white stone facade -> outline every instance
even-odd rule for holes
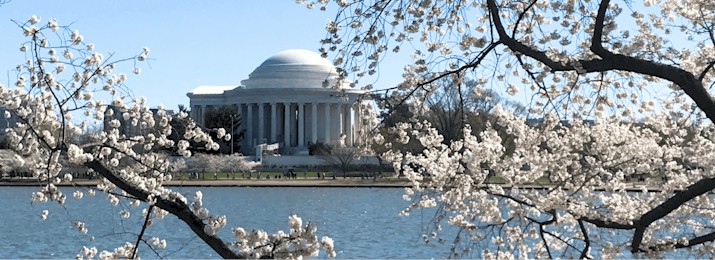
[[[286,50],[271,56],[253,71],[246,80],[241,81],[242,86],[201,86],[186,94],[190,99],[191,117],[200,124],[204,123],[204,111],[228,105],[242,120],[241,129],[245,132],[240,151],[244,154],[254,154],[254,145],[278,143],[281,148],[281,153],[287,155],[307,152],[308,143],[319,143],[332,144],[340,141],[349,146],[358,141],[355,134],[359,132],[360,124],[359,120],[360,106],[356,105],[364,91],[351,89],[349,81],[339,85],[340,90],[326,86],[335,86],[338,75],[334,66],[318,54],[307,50]]]

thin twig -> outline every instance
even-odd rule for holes
[[[145,218],[145,220],[141,230],[137,238],[137,242],[135,244],[133,252],[131,258],[135,260],[136,256],[138,250],[139,244],[141,241],[149,222],[153,208],[155,206],[151,205],[148,209],[147,214]]]

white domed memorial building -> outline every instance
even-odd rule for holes
[[[360,106],[356,105],[364,91],[352,89],[349,82],[343,82],[336,88],[338,76],[336,68],[330,61],[311,51],[299,49],[292,49],[279,52],[264,61],[250,74],[248,79],[242,80],[240,86],[199,86],[187,94],[190,99],[191,117],[203,126],[205,112],[228,105],[242,120],[240,127],[244,134],[240,152],[246,155],[256,155],[256,147],[262,144],[277,146],[282,155],[307,155],[308,145],[314,143],[335,144],[339,142],[351,147],[357,140],[357,135],[360,131]],[[329,85],[325,87],[326,80]]]

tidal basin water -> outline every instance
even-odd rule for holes
[[[408,203],[402,200],[403,189],[394,188],[284,188],[218,187],[174,187],[190,199],[197,189],[204,193],[204,205],[214,214],[228,216],[228,223],[219,235],[231,242],[231,227],[241,226],[248,230],[257,228],[272,232],[279,230],[288,231],[288,216],[294,212],[305,222],[317,223],[319,236],[328,235],[334,239],[338,258],[441,258],[449,256],[449,245],[425,245],[420,238],[424,225],[428,224],[434,212],[418,211],[407,217],[397,215]],[[38,187],[0,187],[0,212],[3,222],[0,226],[0,258],[74,258],[84,246],[110,251],[128,241],[134,242],[142,224],[141,210],[147,206],[132,207],[124,203],[116,207],[109,204],[105,195],[99,192],[93,197],[88,197],[85,189],[85,198],[78,200],[71,197],[75,188],[61,188],[68,197],[66,205],[60,206],[53,202],[43,203],[31,203],[31,192],[38,191]],[[167,258],[219,258],[215,253],[190,231],[186,225],[173,216],[168,216],[149,227],[144,236],[148,238],[156,236],[167,241],[167,249],[158,250],[159,256]],[[142,258],[159,258],[142,243],[138,252]],[[72,226],[75,221],[84,221],[89,231],[86,235],[79,232]],[[121,219],[119,212],[123,209],[129,209],[132,215],[129,219]],[[39,220],[43,210],[50,210],[46,221]],[[326,258],[325,254],[321,252],[318,258]]]

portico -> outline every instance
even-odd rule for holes
[[[346,145],[351,145],[352,139],[347,137],[351,134],[352,126],[346,121],[353,116],[348,114],[358,113],[351,104],[340,102],[334,103],[320,102],[283,101],[279,102],[261,102],[237,104],[240,110],[237,114],[244,114],[247,122],[254,122],[253,126],[246,127],[246,136],[254,137],[246,139],[254,139],[254,145],[261,143],[282,143],[285,147],[304,146],[308,143],[330,143],[339,139],[341,134],[346,134]]]

